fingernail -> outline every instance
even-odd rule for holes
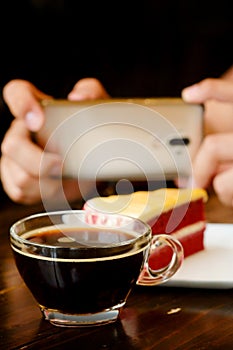
[[[83,95],[79,93],[75,92],[70,92],[68,96],[68,99],[72,101],[78,101],[83,100]]]
[[[197,187],[194,177],[190,176],[187,181],[187,187],[194,188],[196,188]]]
[[[197,187],[194,179],[192,176],[187,176],[189,177],[179,177],[176,182],[177,182],[177,184],[178,188],[193,188]]]
[[[41,128],[42,124],[42,119],[40,115],[35,113],[31,111],[27,113],[25,117],[27,126],[31,131],[37,131]]]
[[[198,85],[194,84],[196,85],[193,85],[184,89],[183,89],[182,93],[182,97],[184,100],[189,101],[194,99],[199,98],[199,93],[200,91]]]

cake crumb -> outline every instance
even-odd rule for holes
[[[170,309],[167,313],[168,315],[176,313],[181,311],[181,308],[177,307],[179,308]]]

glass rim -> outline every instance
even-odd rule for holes
[[[22,218],[13,223],[10,227],[9,231],[10,237],[21,244],[24,244],[30,246],[53,249],[74,250],[78,248],[72,247],[68,247],[61,245],[59,246],[42,243],[34,242],[31,241],[26,238],[22,238],[21,235],[16,232],[16,227],[26,222],[31,220],[45,217],[56,216],[61,216],[65,214],[77,214],[98,215],[102,215],[110,217],[121,217],[125,219],[128,219],[133,222],[137,222],[145,228],[144,232],[141,233],[137,236],[128,240],[120,242],[103,245],[97,245],[78,247],[79,250],[93,249],[107,249],[127,245],[137,241],[148,234],[152,234],[151,226],[145,222],[138,218],[137,218],[123,214],[102,212],[88,212],[83,209],[70,209],[66,210],[60,210],[45,212],[41,212],[32,214]],[[87,222],[89,227],[116,230],[121,230],[124,226],[106,226],[103,224],[91,224]],[[33,231],[38,229],[42,229],[48,227],[47,225],[43,226],[29,230],[29,231]],[[51,227],[54,226],[55,228],[63,223],[55,224],[51,222]],[[71,225],[67,224],[67,227],[71,227]]]

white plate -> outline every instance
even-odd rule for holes
[[[219,288],[224,289],[233,288],[233,224],[227,224],[215,223],[213,224],[207,224],[204,236],[204,240],[205,250],[199,252],[184,259],[184,261],[179,271],[167,282],[163,285],[170,286],[188,287],[197,288]]]

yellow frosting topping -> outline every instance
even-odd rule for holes
[[[139,191],[131,194],[113,195],[106,197],[96,197],[88,200],[85,207],[94,210],[104,212],[117,213],[139,218],[147,222],[164,212],[168,211],[176,207],[195,200],[202,199],[204,203],[208,198],[207,192],[203,189],[198,188],[192,189],[183,189],[163,188],[152,191]]]

